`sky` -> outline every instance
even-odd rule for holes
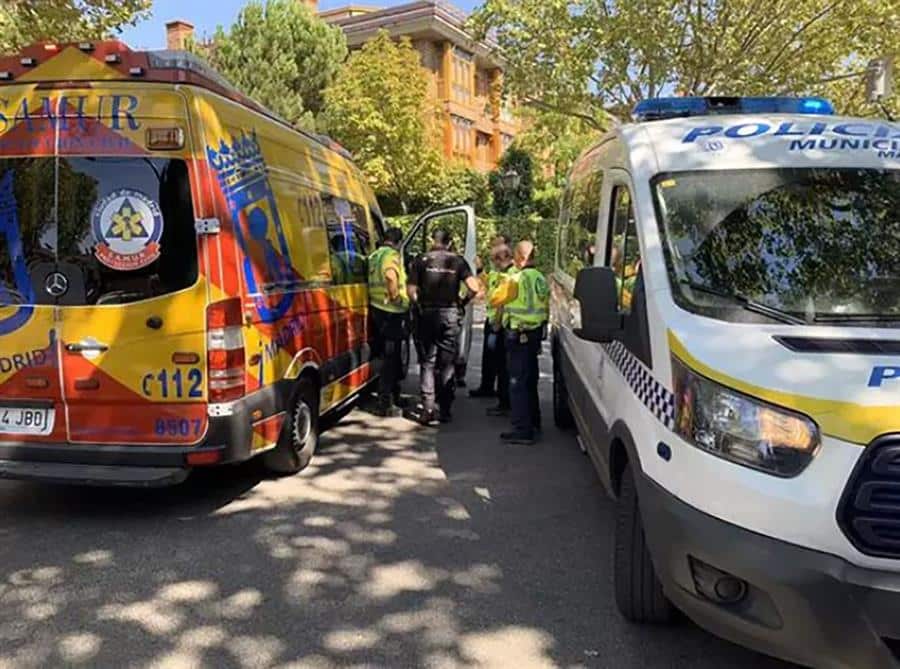
[[[178,18],[187,20],[194,24],[198,36],[211,35],[218,24],[227,26],[232,23],[238,12],[248,0],[154,0],[151,18],[125,30],[121,38],[134,49],[160,49],[165,47],[165,30],[164,25],[167,21]],[[381,6],[385,7],[405,4],[411,0],[320,0],[320,9],[330,9],[351,4]],[[453,4],[467,11],[471,11],[480,0],[452,0]]]

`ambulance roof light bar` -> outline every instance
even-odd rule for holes
[[[832,115],[836,112],[831,102],[821,97],[666,97],[643,100],[636,105],[633,111],[633,118],[639,122],[721,114],[809,114]]]

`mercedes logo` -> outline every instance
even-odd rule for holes
[[[45,282],[45,289],[48,294],[57,298],[65,295],[69,287],[69,282],[66,276],[59,272],[55,271],[47,275]]]

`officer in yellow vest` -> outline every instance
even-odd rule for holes
[[[512,431],[501,434],[501,439],[507,443],[528,445],[533,444],[541,427],[541,420],[538,393],[539,357],[547,323],[549,319],[549,285],[543,274],[533,266],[534,246],[529,240],[517,243],[514,255],[514,262],[519,271],[508,276],[491,297],[490,302],[496,308],[502,308],[510,379],[510,395],[512,415]]]
[[[382,245],[368,257],[368,269],[369,298],[375,334],[376,355],[382,359],[376,414],[384,416],[399,416],[400,382],[402,374],[402,344],[407,335],[407,323],[409,308],[409,299],[406,291],[407,277],[399,247],[403,235],[399,228],[391,228],[386,231]]]
[[[496,293],[508,278],[519,271],[513,261],[513,254],[508,246],[499,246],[494,248],[492,258],[495,270],[489,278],[489,287],[487,309],[487,322],[485,343],[486,357],[484,364],[489,365],[496,380],[496,389],[497,405],[487,410],[487,416],[507,416],[511,407],[509,389],[510,391],[505,331],[503,324],[503,312],[491,304],[490,297]]]
[[[484,325],[484,344],[482,352],[481,377],[479,386],[469,392],[469,396],[475,398],[486,398],[497,397],[499,390],[495,387],[498,381],[498,368],[502,365],[505,370],[505,355],[502,348],[502,341],[500,348],[496,344],[501,326],[498,319],[497,310],[490,305],[490,295],[498,286],[502,277],[513,264],[508,238],[504,235],[496,235],[491,243],[490,258],[491,269],[486,272],[482,272],[479,277],[488,300],[486,306],[486,319]],[[504,248],[503,258],[498,264],[497,251]]]

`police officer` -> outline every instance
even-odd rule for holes
[[[469,396],[475,398],[494,397],[499,393],[495,386],[498,380],[498,368],[501,364],[505,369],[505,354],[501,354],[497,348],[488,344],[495,343],[500,326],[497,311],[487,302],[486,309],[486,317],[484,325],[484,344],[482,352],[481,377],[479,386],[469,392]],[[491,269],[480,275],[484,291],[489,301],[491,293],[498,285],[502,276],[513,263],[508,238],[504,235],[496,235],[492,241],[490,255]],[[497,251],[501,247],[506,249],[506,259],[502,266],[498,267],[495,255]]]
[[[399,248],[402,238],[402,231],[398,228],[390,228],[385,233],[383,243],[368,259],[368,275],[369,297],[375,335],[376,353],[382,360],[376,414],[387,417],[400,415],[399,403],[400,397],[400,379],[402,375],[402,344],[407,335],[409,300],[406,290],[407,278]]]
[[[497,293],[503,283],[512,275],[516,274],[519,270],[513,262],[513,254],[507,245],[494,248],[493,260],[495,268],[495,275],[488,295],[489,333],[487,340],[487,348],[489,352],[490,362],[494,367],[497,383],[497,391],[498,405],[487,410],[487,416],[504,416],[508,414],[511,408],[509,391],[510,385],[505,332],[503,325],[504,316],[503,309],[494,307],[490,302],[491,296]]]
[[[491,302],[494,307],[503,309],[503,314],[510,379],[510,395],[512,414],[512,431],[501,433],[501,439],[507,443],[528,445],[533,444],[541,426],[538,392],[539,364],[538,360],[549,317],[549,286],[543,274],[533,266],[534,246],[531,241],[522,241],[515,247],[514,262],[519,271],[509,275],[492,296]]]
[[[480,286],[465,259],[449,250],[451,238],[447,231],[439,230],[433,235],[431,251],[418,258],[412,265],[408,282],[408,294],[417,312],[417,330],[420,352],[420,376],[422,403],[418,414],[411,417],[425,425],[451,421],[451,409],[455,391],[454,368],[458,353],[461,327],[460,296],[462,283],[468,288],[467,302],[480,292]]]

